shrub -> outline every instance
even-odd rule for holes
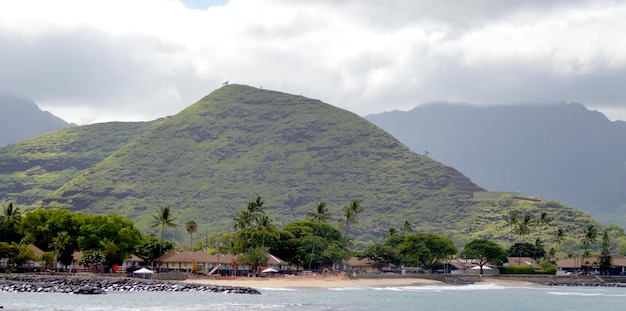
[[[557,270],[555,267],[551,267],[539,270],[535,270],[534,268],[527,266],[518,266],[520,267],[513,266],[505,266],[500,269],[501,274],[528,274],[551,275],[555,275]]]

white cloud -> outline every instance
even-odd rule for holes
[[[626,4],[612,1],[524,1],[521,5],[510,1],[472,0],[459,4],[446,1],[337,1],[237,0],[204,9],[190,9],[176,0],[56,0],[7,0],[0,3],[0,92],[35,99],[47,109],[71,122],[84,123],[111,120],[147,120],[176,113],[219,86],[225,80],[308,96],[363,114],[395,109],[407,109],[427,101],[446,100],[484,104],[534,102],[577,101],[613,115],[621,111],[626,92],[618,82],[626,79],[626,40],[620,31],[626,27]]]

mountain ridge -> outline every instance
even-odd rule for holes
[[[416,107],[408,112],[391,112],[365,117],[393,135],[416,152],[429,152],[430,156],[448,165],[453,166],[489,190],[516,191],[549,199],[555,199],[586,212],[605,221],[615,221],[623,226],[626,222],[626,174],[626,149],[621,142],[626,141],[626,122],[609,120],[600,112],[590,111],[581,104],[563,104],[493,107],[441,103]]]
[[[341,208],[354,199],[359,200],[364,210],[352,232],[362,241],[372,241],[387,236],[389,228],[402,226],[408,220],[418,231],[447,234],[461,245],[469,238],[476,237],[509,240],[508,214],[512,212],[535,214],[545,211],[555,216],[569,232],[580,232],[585,225],[596,222],[583,213],[558,203],[520,197],[481,199],[474,199],[472,193],[485,190],[458,171],[429,157],[414,153],[387,132],[355,114],[314,99],[241,85],[229,85],[214,91],[176,115],[144,124],[125,123],[87,126],[58,131],[4,148],[0,148],[0,180],[5,186],[0,193],[12,193],[5,200],[21,196],[40,197],[28,207],[61,208],[94,214],[116,214],[130,218],[145,232],[159,233],[150,227],[151,216],[159,207],[170,206],[180,224],[192,218],[199,225],[199,232],[213,232],[232,229],[235,213],[259,195],[265,200],[266,211],[279,227],[294,220],[303,219],[318,201],[324,200],[336,219],[341,218]],[[89,166],[80,170],[72,161],[88,158]],[[175,236],[185,235],[184,229],[167,230]],[[556,228],[545,228],[546,235]],[[11,165],[16,159],[21,166]]]
[[[0,147],[1,147],[43,134],[52,131],[71,126],[73,125],[66,122],[47,111],[42,111],[35,102],[8,95],[0,94],[0,129]]]

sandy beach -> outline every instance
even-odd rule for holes
[[[396,278],[374,279],[356,279],[332,277],[330,278],[302,278],[298,277],[266,278],[247,278],[228,279],[190,279],[183,281],[189,283],[218,285],[223,286],[237,286],[257,288],[285,288],[289,289],[314,288],[353,288],[376,287],[426,286],[451,285],[439,281],[421,278]],[[488,284],[494,284],[506,286],[532,286],[537,284],[527,282],[511,280],[506,280],[494,278],[484,278],[481,283]]]

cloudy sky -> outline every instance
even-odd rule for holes
[[[537,0],[515,1],[487,0],[446,1],[436,0],[186,0],[0,0],[0,92],[35,100],[41,107],[68,121],[83,124],[115,120],[148,120],[175,114],[228,81],[306,96],[364,115],[397,109],[405,110],[430,101],[464,102],[485,105],[531,103],[578,102],[605,113],[612,120],[626,118],[626,2],[587,0]]]

